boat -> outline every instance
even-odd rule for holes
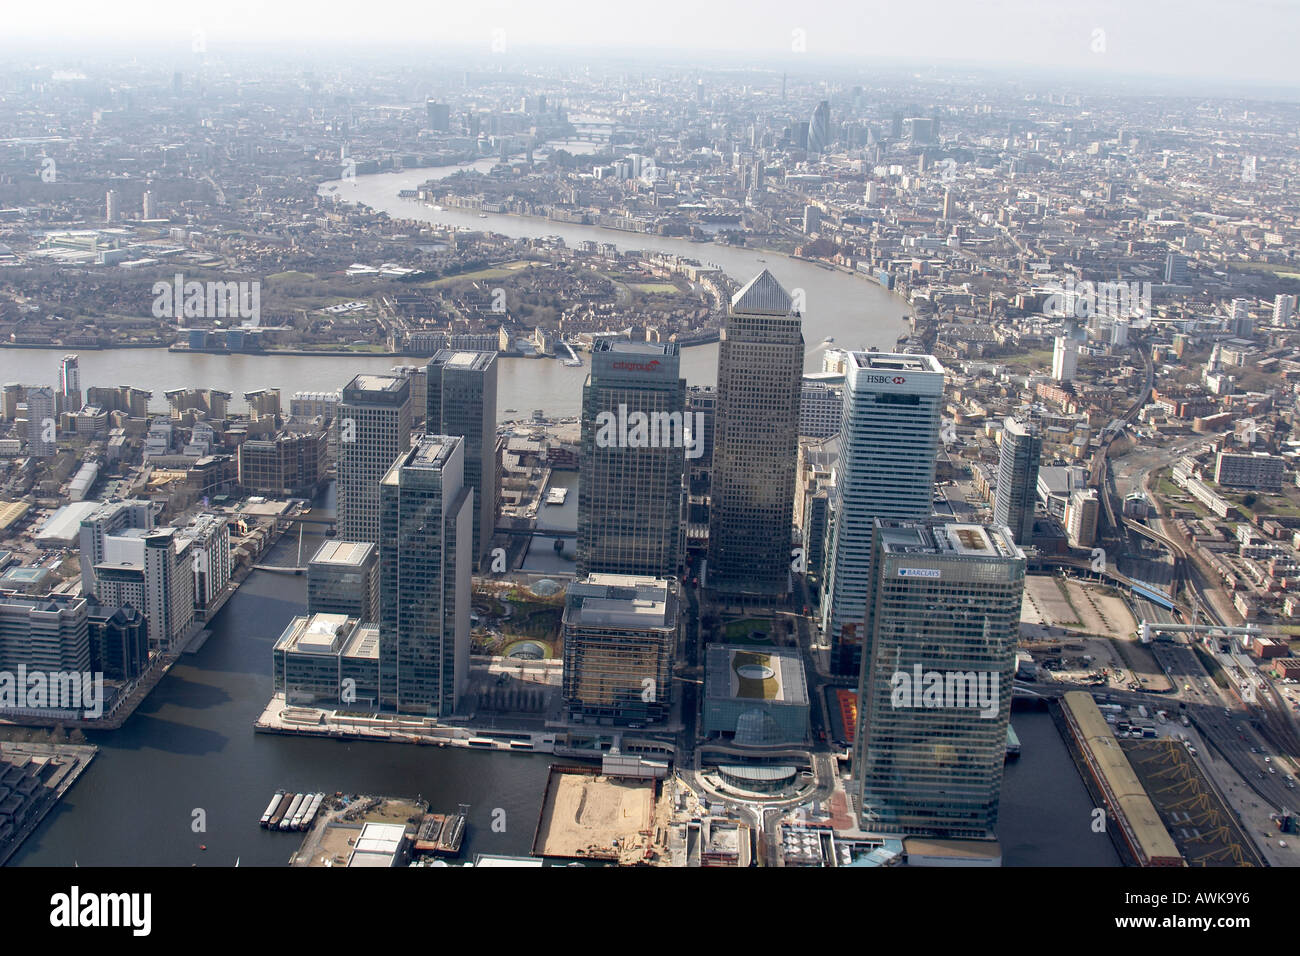
[[[260,826],[264,828],[267,827],[272,815],[278,806],[284,794],[284,790],[278,790],[271,800],[260,820]]]
[[[294,795],[290,793],[285,793],[276,808],[268,822],[268,828],[273,829],[277,829],[292,801]]]
[[[514,413],[518,411],[517,409],[512,408],[508,408],[504,410],[506,414],[510,413]]]
[[[281,820],[278,829],[285,831],[292,829],[292,822],[293,818],[300,808],[303,800],[305,799],[305,794],[295,794],[293,799]]]
[[[483,219],[487,219],[488,215],[485,213],[479,213],[479,218]]]
[[[1021,743],[1013,728],[1009,723],[1007,728],[1006,741],[1005,760],[1011,760],[1018,759],[1021,752]]]
[[[302,819],[299,828],[304,830],[310,828],[320,809],[324,799],[324,793],[316,793],[312,797],[310,802],[307,807],[302,813]]]
[[[551,488],[548,492],[545,501],[545,505],[563,505],[567,499],[568,489],[560,487],[561,488]]]
[[[462,847],[467,825],[468,805],[461,804],[456,813],[436,813],[426,814],[418,827],[414,846],[417,852],[451,856],[459,855]]]

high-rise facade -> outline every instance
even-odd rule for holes
[[[47,386],[36,386],[26,388],[27,420],[27,453],[32,457],[53,457],[57,451],[57,402],[54,388]]]
[[[1053,357],[1052,374],[1053,379],[1059,383],[1067,383],[1073,381],[1077,371],[1078,351],[1078,342],[1066,334],[1055,338]]]
[[[1002,433],[994,511],[994,524],[1008,526],[1015,543],[1027,546],[1032,541],[1039,468],[1042,449],[1042,436],[1040,426],[1030,418],[1007,417]]]
[[[474,495],[464,480],[464,440],[458,436],[424,435],[393,463],[379,485],[381,493],[380,678],[381,705],[399,712],[444,717],[453,714],[468,677]]]
[[[336,538],[323,543],[308,563],[308,612],[313,613],[343,614],[365,623],[379,623],[379,567],[378,550],[373,543],[341,541]]]
[[[824,100],[819,102],[812,115],[808,132],[808,152],[814,154],[820,154],[826,150],[830,142],[830,114],[828,101]]]
[[[563,696],[570,717],[592,722],[615,723],[663,721],[671,711],[672,665],[679,628],[678,598],[672,581],[650,576],[593,573],[569,586],[563,618],[564,653]]]
[[[79,369],[79,360],[77,355],[70,354],[64,356],[60,363],[60,377],[59,390],[63,397],[63,410],[69,412],[78,412],[82,407],[82,394]]]
[[[344,388],[336,421],[337,443],[337,533],[344,540],[380,542],[380,483],[399,456],[410,450],[411,414],[408,381],[394,376],[360,374]]]
[[[851,352],[846,356],[845,399],[834,485],[834,522],[828,554],[829,563],[822,607],[823,630],[832,648],[832,665],[838,674],[857,674],[864,641],[869,631],[867,616],[874,523],[877,518],[922,519],[931,515],[943,396],[944,371],[934,356],[863,352]]]
[[[793,504],[804,347],[800,316],[791,297],[766,269],[734,295],[720,338],[707,578],[707,586],[714,591],[773,601],[785,600],[790,588]]]
[[[459,436],[464,439],[464,475],[466,484],[473,490],[477,512],[471,553],[476,564],[490,548],[496,525],[498,494],[498,474],[496,452],[497,378],[497,355],[493,352],[440,350],[429,363],[426,374],[426,429],[429,433]]]
[[[1015,660],[1026,559],[1005,528],[957,523],[881,521],[876,524],[872,602],[873,633],[859,683],[859,724],[856,735],[853,774],[863,828],[871,832],[956,839],[994,839],[1015,670]]]
[[[576,555],[578,576],[597,573],[676,577],[682,549],[682,498],[689,426],[686,416],[686,383],[679,375],[679,346],[675,343],[602,342],[593,346],[591,372],[583,389]]]

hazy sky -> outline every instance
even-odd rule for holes
[[[214,55],[224,46],[274,42],[300,49],[322,45],[459,47],[484,54],[524,54],[540,48],[566,48],[608,55],[631,49],[677,51],[692,59],[711,51],[744,54],[755,65],[816,69],[815,60],[855,61],[867,65],[882,58],[1093,70],[1099,74],[1160,73],[1295,85],[1300,76],[1295,60],[1300,34],[1300,0],[828,0],[654,0],[650,2],[593,2],[589,0],[383,0],[370,4],[349,0],[275,0],[198,3],[185,0],[62,0],[56,4],[10,3],[0,24],[0,42],[9,51],[34,39],[88,41],[106,50],[127,44],[164,42],[187,50],[197,29]]]

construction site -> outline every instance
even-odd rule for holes
[[[626,865],[666,865],[671,801],[663,799],[660,783],[654,779],[609,776],[594,768],[555,765],[550,768],[532,849],[533,856],[557,859],[590,860]]]

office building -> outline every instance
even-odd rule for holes
[[[838,436],[842,421],[844,393],[844,374],[835,372],[805,374],[802,384],[798,433],[801,438],[824,438]]]
[[[472,558],[476,565],[490,549],[495,530],[499,496],[499,481],[496,453],[497,382],[498,368],[496,352],[440,350],[428,364],[426,374],[426,431],[432,434],[454,435],[464,439],[464,481],[473,492],[477,511],[471,547]]]
[[[854,675],[858,670],[864,639],[871,627],[866,619],[874,525],[876,518],[921,519],[931,515],[943,396],[944,371],[934,356],[863,352],[847,354],[846,394],[834,483],[833,522],[826,583],[822,604],[822,626],[832,648],[832,666],[836,673]]]
[[[83,673],[90,670],[91,656],[87,617],[87,603],[84,598],[59,595],[43,597],[28,597],[9,592],[0,592],[0,672],[14,674],[24,667],[29,672]]]
[[[450,108],[449,104],[428,100],[426,104],[426,109],[428,128],[435,132],[450,132]]]
[[[1014,674],[1026,559],[1005,528],[954,523],[881,520],[876,526],[870,652],[862,667],[859,689],[859,725],[855,740],[854,781],[863,829],[876,833],[928,836],[947,839],[995,839]]]
[[[1026,546],[1032,542],[1034,526],[1034,510],[1037,499],[1038,474],[1042,450],[1042,436],[1038,423],[1030,418],[1007,417],[1002,433],[994,511],[994,524],[1008,526],[1015,543]]]
[[[706,735],[719,734],[740,746],[767,746],[804,743],[809,736],[809,716],[810,698],[801,654],[794,648],[766,648],[710,644],[707,653],[703,716]]]
[[[380,618],[378,549],[373,543],[344,541],[334,538],[323,543],[308,563],[308,611],[314,613],[342,614],[357,618],[363,622],[378,622]]]
[[[639,343],[603,340],[593,345],[590,374],[583,388],[580,472],[576,551],[578,576],[601,573],[664,577],[676,576],[682,556],[682,490],[687,450],[686,383],[679,375],[679,346],[675,343]]]
[[[1080,489],[1072,493],[1066,506],[1063,519],[1069,543],[1072,547],[1090,549],[1096,544],[1099,509],[1099,502],[1096,489]]]
[[[327,477],[328,437],[324,432],[304,433],[285,432],[268,438],[245,440],[238,447],[238,479],[240,486],[247,494],[277,497],[313,497]]]
[[[103,672],[105,679],[126,682],[139,678],[148,666],[148,634],[147,623],[141,611],[132,607],[112,607],[90,600],[87,605],[88,636],[91,650],[91,672]]]
[[[716,389],[711,386],[688,386],[686,400],[688,429],[691,435],[692,457],[688,457],[685,464],[687,472],[687,496],[683,517],[684,548],[691,555],[707,553],[709,525],[709,510],[716,415]]]
[[[395,461],[409,450],[411,435],[411,412],[408,381],[394,376],[359,374],[344,388],[336,419],[337,447],[337,534],[343,540],[380,542],[380,485]]]
[[[766,269],[734,295],[720,338],[714,454],[711,487],[709,553],[706,584],[710,589],[755,600],[785,601],[790,589],[794,485],[804,349],[800,314],[794,310],[794,301]]]
[[[286,705],[335,708],[347,710],[370,711],[378,709],[380,674],[380,648],[379,627],[341,613],[310,613],[292,618],[273,647],[273,693],[284,694]]]
[[[612,725],[664,721],[671,713],[672,664],[679,631],[679,603],[673,582],[647,575],[593,574],[569,586],[563,618],[563,698],[571,720]]]
[[[813,112],[808,129],[808,152],[817,155],[825,152],[830,143],[830,113],[828,100],[821,100]]]
[[[472,556],[471,551],[474,517],[473,493],[464,480],[464,440],[457,436],[424,435],[397,459],[381,480],[380,599],[381,705],[402,712],[443,718],[454,713],[468,676]]]

